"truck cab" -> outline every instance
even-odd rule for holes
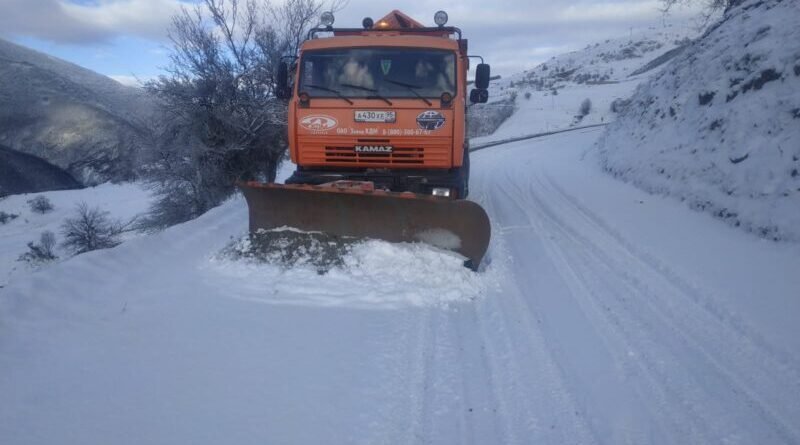
[[[303,43],[294,64],[282,64],[283,76],[279,71],[278,92],[288,99],[290,156],[298,168],[286,184],[322,184],[340,180],[370,182],[378,189],[463,199],[468,195],[469,155],[466,128],[467,101],[486,102],[489,68],[485,63],[478,66],[475,85],[468,98],[467,77],[469,62],[466,42],[457,28],[443,26],[441,10],[436,16],[437,27],[425,27],[399,11],[393,11],[376,23],[367,17],[361,29],[333,29],[333,15],[323,18],[323,27],[311,30],[309,39]]]

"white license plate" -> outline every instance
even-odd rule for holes
[[[396,111],[364,111],[360,110],[355,112],[355,122],[388,123],[392,123],[396,121]]]

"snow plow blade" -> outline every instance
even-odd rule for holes
[[[272,229],[286,226],[306,231],[316,231],[342,236],[379,239],[391,242],[422,242],[457,252],[467,258],[465,265],[473,270],[477,269],[488,247],[490,236],[490,224],[486,212],[475,202],[408,193],[389,192],[371,189],[372,183],[327,184],[318,186],[306,185],[284,185],[249,182],[240,185],[249,207],[249,228],[251,232],[261,229]]]

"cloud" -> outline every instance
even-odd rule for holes
[[[83,44],[104,42],[121,35],[141,37],[156,40],[165,38],[171,15],[175,14],[183,3],[179,0],[100,0],[90,3],[76,3],[65,0],[3,0],[3,13],[0,17],[0,32],[10,36],[19,35],[33,37],[61,43]]]
[[[490,2],[483,0],[438,0],[435,5],[424,2],[403,2],[402,10],[422,23],[433,26],[433,13],[440,8],[448,12],[451,25],[460,27],[469,41],[470,53],[484,55],[497,74],[509,74],[532,67],[554,55],[581,48],[589,43],[626,34],[629,29],[655,26],[661,23],[660,0],[506,0]],[[184,5],[196,4],[199,0],[0,0],[3,5],[0,14],[0,33],[13,37],[25,36],[57,43],[94,47],[105,46],[105,50],[120,51],[119,37],[133,37],[164,44],[171,17]],[[363,17],[369,16],[376,20],[399,6],[397,0],[350,0],[346,8],[336,13],[336,26],[359,27]],[[130,54],[125,57],[142,60],[163,56],[144,49],[149,54]],[[694,13],[696,10],[674,10],[673,19],[681,20]],[[108,70],[112,73],[126,72],[128,68]],[[158,67],[152,67],[146,71],[151,74]],[[275,4],[286,0],[271,0]],[[139,72],[131,67],[129,72]]]

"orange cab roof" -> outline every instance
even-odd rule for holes
[[[376,22],[371,29],[333,29],[334,37],[307,39],[301,46],[301,50],[307,50],[337,48],[381,46],[400,47],[420,47],[453,50],[459,50],[459,41],[449,38],[453,31],[449,28],[445,29],[429,28],[398,10],[393,10]],[[466,49],[464,40],[462,44]]]
[[[332,48],[365,47],[375,46],[390,47],[416,47],[455,50],[459,50],[459,43],[455,40],[438,37],[415,35],[408,35],[397,32],[386,32],[382,33],[371,33],[363,35],[354,35],[340,36],[332,38],[324,38],[308,40],[302,44],[301,50],[327,49]]]
[[[375,27],[382,27],[399,29],[402,28],[424,28],[424,25],[398,10],[393,10],[375,23]],[[380,25],[384,23],[386,25]]]

